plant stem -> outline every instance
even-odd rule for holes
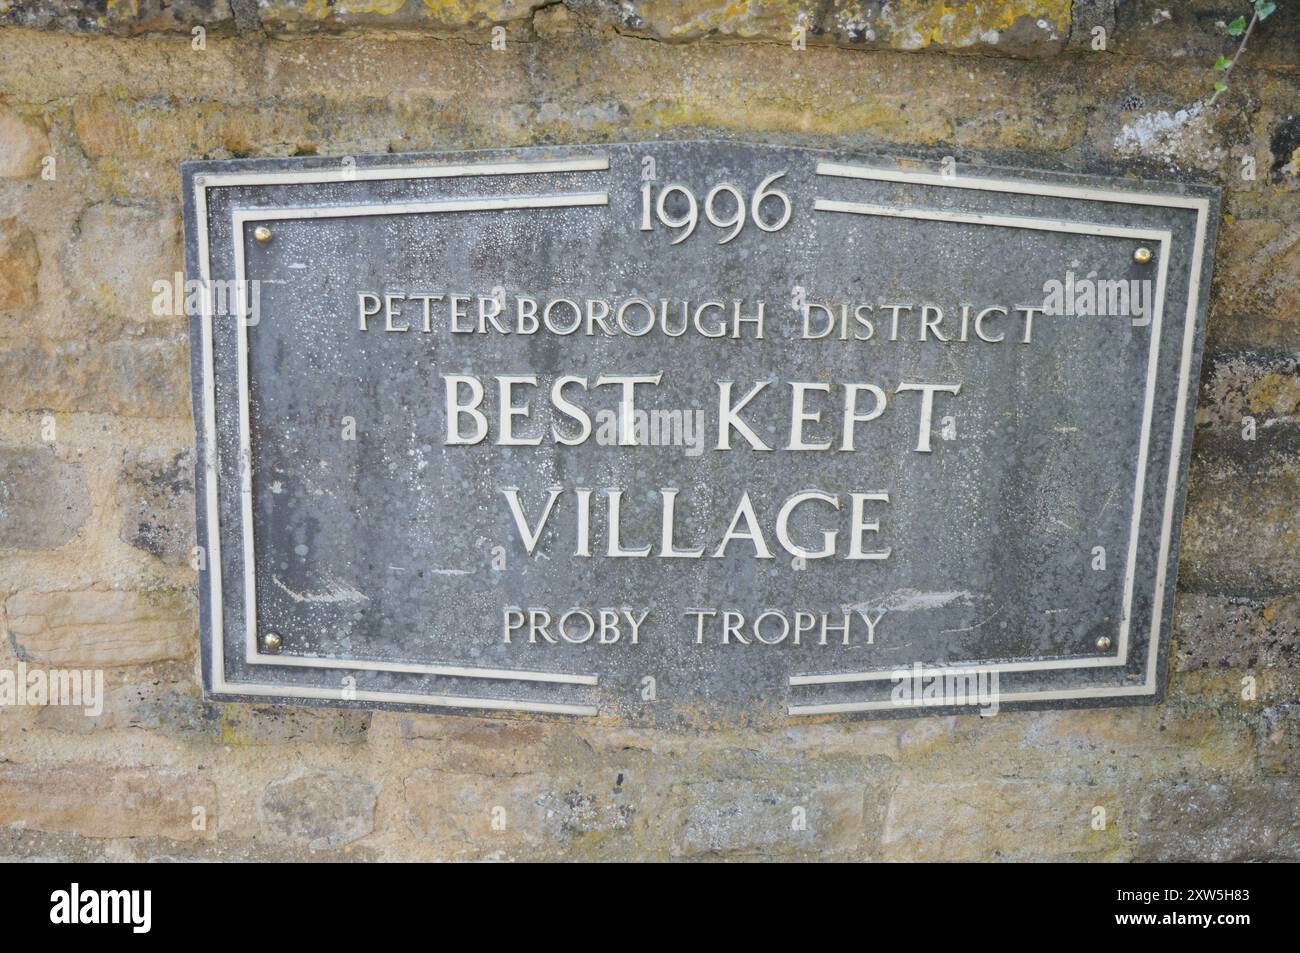
[[[1246,48],[1247,43],[1255,25],[1258,21],[1258,12],[1254,12],[1243,34],[1237,50],[1231,61],[1223,71],[1225,81],[1230,74]],[[1216,90],[1208,105],[1213,106],[1223,90]]]

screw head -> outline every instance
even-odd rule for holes
[[[270,228],[264,225],[258,225],[254,231],[254,238],[261,244],[266,244],[272,239],[272,233]]]
[[[1154,256],[1152,250],[1146,247],[1140,247],[1134,251],[1134,260],[1140,264],[1146,264],[1152,261]]]
[[[1111,649],[1112,642],[1109,636],[1102,636],[1096,640],[1096,646],[1098,650],[1105,651]]]
[[[282,644],[281,637],[275,633],[266,633],[261,636],[260,642],[261,644],[261,650],[266,654],[279,654]]]

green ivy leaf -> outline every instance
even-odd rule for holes
[[[1232,60],[1225,56],[1220,56],[1214,64],[1213,69],[1221,71],[1225,71],[1231,66]]]
[[[1246,25],[1246,21],[1244,16],[1239,16],[1228,24],[1226,28],[1229,35],[1234,36],[1239,36],[1244,32]]]
[[[1221,93],[1227,90],[1228,88],[1227,84],[1222,82],[1215,82],[1214,87],[1216,93]]]
[[[1263,20],[1276,10],[1276,3],[1271,0],[1255,0],[1254,5],[1255,12],[1259,20]]]

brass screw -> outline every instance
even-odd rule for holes
[[[254,238],[261,244],[265,245],[272,239],[272,233],[270,228],[264,225],[258,225],[254,231]]]
[[[261,645],[262,651],[266,654],[279,654],[282,644],[281,637],[275,633],[266,633],[261,638]]]
[[[1109,636],[1102,636],[1096,640],[1096,646],[1098,650],[1105,651],[1109,650],[1111,648],[1112,642]]]
[[[1134,260],[1139,264],[1148,264],[1153,258],[1153,252],[1148,247],[1140,247],[1134,251]]]

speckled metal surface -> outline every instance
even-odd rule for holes
[[[682,727],[934,712],[908,700],[915,664],[979,669],[1005,705],[1127,704],[1160,697],[1218,194],[1213,189],[991,169],[927,170],[881,158],[722,142],[663,142],[465,154],[189,163],[184,169],[188,277],[253,281],[256,309],[245,317],[246,388],[240,389],[240,319],[213,294],[208,315],[192,318],[194,397],[200,453],[199,538],[213,556],[202,575],[204,684],[213,697],[343,705],[540,713]],[[1124,313],[1041,313],[1056,282],[1070,300],[1095,281],[1124,281],[1147,306]],[[448,375],[480,380],[487,437],[470,445],[448,445]],[[631,447],[613,430],[627,374],[659,378],[633,390],[652,427]],[[510,390],[512,432],[538,445],[501,445],[501,376],[525,377]],[[605,169],[527,171],[475,164],[576,160]],[[732,407],[763,381],[719,450],[725,381]],[[818,171],[824,163],[930,174],[879,179]],[[775,173],[791,215],[775,195],[748,207],[763,182]],[[698,221],[689,235],[664,223],[688,216],[686,193],[695,195]],[[533,334],[523,297],[554,309]],[[241,465],[241,414],[248,413],[247,514]],[[405,296],[398,315],[385,327],[383,295]],[[485,199],[497,207],[446,210],[446,201]],[[759,540],[725,537],[746,528],[748,499]],[[793,504],[783,533],[782,504],[813,489],[822,495]],[[474,174],[429,176],[413,171],[451,165]],[[531,554],[525,538],[554,501]],[[620,510],[617,540],[609,538],[611,499]],[[600,640],[601,609],[619,623]],[[663,538],[669,497],[674,537]]]

